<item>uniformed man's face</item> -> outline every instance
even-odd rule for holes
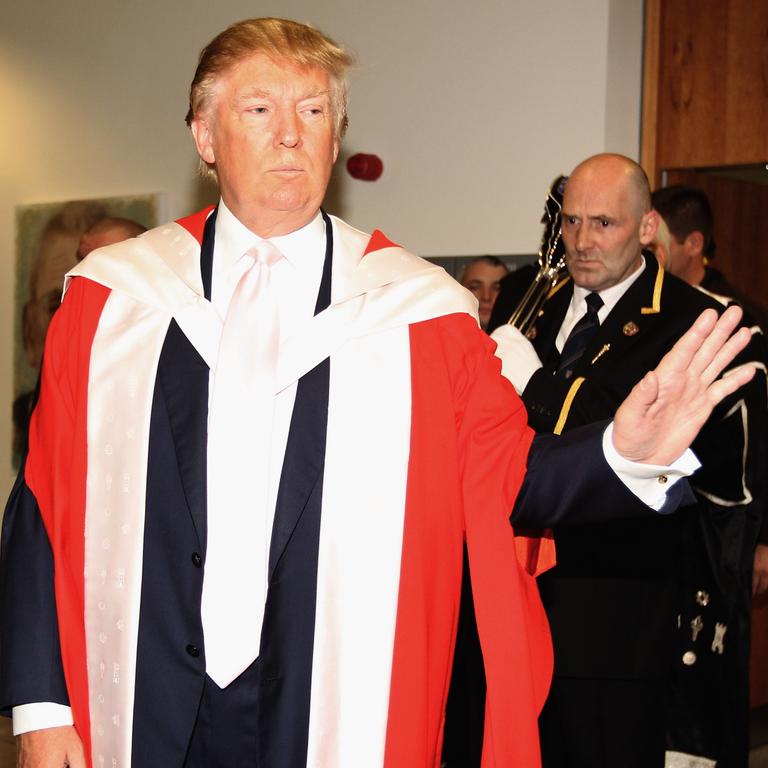
[[[223,200],[237,218],[253,231],[264,237],[286,234],[303,226],[313,218],[321,205],[338,152],[338,142],[335,137],[329,73],[318,67],[301,68],[290,62],[274,60],[262,54],[256,54],[240,62],[222,75],[216,84],[208,111],[192,120],[192,129],[200,156],[206,163],[215,164]]]
[[[657,214],[653,212],[643,213],[639,193],[633,184],[624,164],[614,159],[601,158],[578,167],[568,179],[564,196],[562,214],[562,235],[566,253],[566,263],[574,283],[592,291],[600,291],[617,284],[632,274],[641,264],[641,250],[652,240],[655,233]]]
[[[507,270],[502,266],[495,266],[486,262],[479,261],[471,264],[467,267],[462,277],[461,284],[473,293],[478,300],[478,309],[480,325],[484,330],[488,325],[493,307],[500,290],[500,281],[507,275]]]

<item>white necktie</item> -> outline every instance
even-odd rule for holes
[[[279,323],[275,298],[270,289],[270,269],[282,256],[271,243],[262,240],[243,257],[252,263],[236,286],[225,318],[214,377],[208,425],[208,470],[207,545],[201,610],[204,633],[207,674],[223,689],[250,665],[258,655],[266,594],[271,515],[268,511],[270,450],[274,410],[275,372],[279,339]]]

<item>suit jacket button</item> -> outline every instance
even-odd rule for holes
[[[193,564],[196,568],[200,568],[202,564],[202,559],[201,555],[197,552],[193,552],[191,556],[191,560]]]
[[[186,651],[191,657],[196,658],[200,657],[200,652],[199,648],[189,643],[186,647]]]

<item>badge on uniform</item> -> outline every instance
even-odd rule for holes
[[[715,626],[715,632],[711,647],[711,650],[721,655],[724,653],[724,636],[727,630],[727,625],[717,622]]]
[[[697,615],[690,623],[690,625],[692,632],[692,641],[695,643],[699,634],[703,630],[704,624],[701,615]]]
[[[623,327],[623,334],[630,337],[636,335],[640,330],[638,325],[633,321],[628,321]]]

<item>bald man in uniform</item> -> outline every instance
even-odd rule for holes
[[[734,617],[725,582],[747,579],[717,542],[735,539],[762,502],[758,467],[742,457],[746,439],[764,439],[765,377],[763,373],[716,411],[692,446],[703,466],[691,477],[696,499],[675,517],[556,527],[554,533],[559,565],[538,580],[553,635],[556,662],[552,688],[540,720],[544,768],[661,768],[665,762],[666,703],[670,680],[720,656],[721,634]],[[611,417],[642,372],[656,364],[702,309],[719,304],[666,272],[651,254],[643,252],[657,234],[658,214],[652,209],[647,178],[637,163],[621,155],[601,154],[579,163],[569,178],[563,199],[562,230],[570,279],[560,283],[544,303],[529,341],[510,326],[500,326],[491,336],[498,341],[504,370],[526,403],[530,423],[537,432],[564,434],[575,428]],[[721,759],[736,749],[733,742],[720,742],[710,729],[694,756]],[[496,312],[509,314],[521,297],[501,294]],[[733,366],[760,357],[754,340]],[[697,565],[708,561],[711,567],[703,574]],[[744,477],[744,486],[725,478]],[[574,358],[574,337],[582,339]]]

